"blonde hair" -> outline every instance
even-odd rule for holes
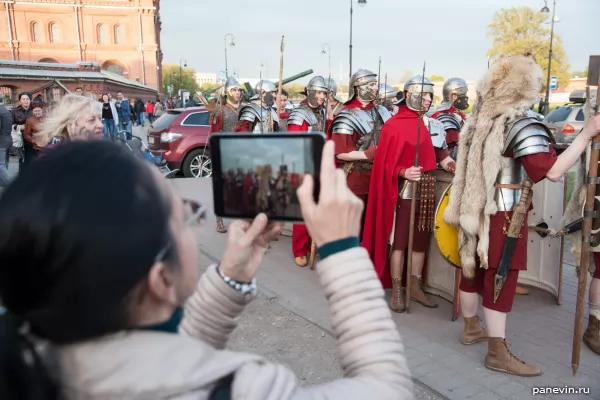
[[[35,136],[36,144],[41,147],[46,146],[52,139],[56,138],[69,141],[72,139],[68,130],[68,126],[79,118],[80,114],[87,109],[100,115],[101,111],[101,105],[94,97],[92,93],[85,93],[81,95],[72,93],[65,95],[62,99],[56,106],[42,124],[40,130]]]

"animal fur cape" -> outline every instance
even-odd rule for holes
[[[479,256],[481,268],[488,268],[489,228],[490,215],[495,215],[498,210],[495,199],[495,183],[501,169],[509,160],[502,155],[507,127],[525,114],[535,101],[542,87],[543,71],[531,56],[504,56],[497,60],[485,75],[478,85],[472,114],[461,131],[459,142],[456,171],[451,190],[449,202],[443,216],[445,222],[459,229],[459,251],[464,277],[473,278],[475,274],[476,256]]]
[[[585,176],[587,175],[591,153],[591,141],[586,148],[585,164],[582,159],[576,171],[576,176],[574,189],[568,203],[563,217],[561,222],[563,226],[576,220],[582,217],[587,195],[587,185],[584,181]],[[580,231],[570,235],[572,245],[570,249],[577,261],[581,260],[582,232]],[[584,109],[585,117],[585,121],[594,116],[594,111],[597,100],[595,91],[589,95]],[[593,257],[589,257],[589,271],[592,276],[596,268]],[[600,246],[591,249],[594,252],[600,252]]]

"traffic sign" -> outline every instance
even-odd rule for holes
[[[550,81],[550,89],[552,90],[556,90],[558,87],[558,80],[557,76],[551,76]]]

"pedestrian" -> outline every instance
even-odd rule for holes
[[[155,120],[159,118],[163,114],[164,110],[163,105],[160,101],[156,101],[154,108],[154,116]]]
[[[8,169],[9,155],[9,151],[12,145],[12,137],[11,133],[12,129],[12,117],[10,111],[4,106],[0,104],[0,188],[7,187],[9,180]]]
[[[116,107],[118,115],[119,123],[118,131],[126,131],[126,140],[132,140],[132,133],[131,110],[130,105],[128,99],[124,97],[123,93],[120,90],[117,94],[117,98]]]
[[[119,123],[119,119],[117,111],[115,105],[111,102],[108,94],[102,94],[102,122],[104,127],[103,130],[103,135],[104,139],[115,140],[116,132]]]
[[[59,143],[95,139],[100,139],[102,134],[104,125],[102,119],[103,105],[90,97],[73,94],[68,94],[59,102],[51,115],[47,116],[41,126],[40,132],[34,137],[36,144],[42,148],[52,147]]]
[[[148,120],[150,123],[151,124],[153,123],[154,119],[154,104],[150,101],[148,101],[145,109]]]
[[[26,120],[32,115],[31,104],[32,95],[28,92],[19,93],[19,105],[11,110],[13,127],[12,132],[13,138],[13,142],[18,142],[19,146],[13,154],[19,156],[19,172],[25,167],[25,159],[29,150],[29,145],[22,140],[22,133]]]
[[[144,125],[144,119],[145,107],[144,103],[141,99],[137,98],[134,104],[134,108],[135,112],[136,112],[138,125],[143,127]]]
[[[335,169],[333,143],[327,143],[322,156],[320,203],[314,204],[313,182],[308,176],[298,191],[305,223],[319,247],[322,259],[316,269],[329,303],[332,330],[339,349],[343,378],[308,389],[288,367],[277,365],[256,354],[224,350],[243,310],[257,294],[255,275],[270,243],[280,232],[282,224],[271,224],[263,213],[251,221],[234,221],[230,226],[228,244],[219,265],[213,265],[199,278],[198,251],[194,226],[204,219],[205,207],[193,200],[182,200],[172,192],[160,174],[119,145],[99,141],[59,146],[14,180],[0,199],[0,296],[7,311],[0,316],[0,391],[3,400],[42,398],[183,399],[256,399],[303,400],[330,399],[359,400],[370,398],[380,400],[413,399],[413,385],[399,333],[386,306],[383,291],[367,254],[358,241],[363,203],[347,188],[343,174]]]
[[[37,155],[41,149],[39,145],[36,143],[35,138],[39,131],[44,120],[44,116],[43,105],[35,101],[31,104],[32,116],[28,118],[24,126],[23,135],[24,142],[28,144],[27,148],[29,148],[28,153],[26,153],[26,158],[25,163],[28,165],[39,156]]]

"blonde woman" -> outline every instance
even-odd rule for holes
[[[46,118],[41,126],[40,132],[36,136],[36,141],[41,148],[59,142],[67,141],[88,140],[102,137],[103,124],[101,119],[102,105],[90,95],[68,94],[58,103],[50,115]]]

